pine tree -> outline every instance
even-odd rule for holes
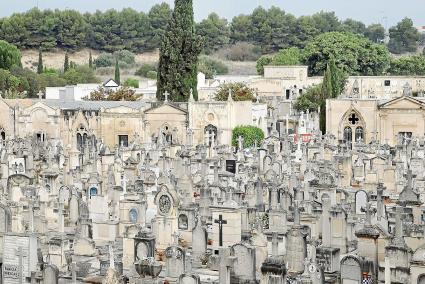
[[[93,63],[92,54],[90,51],[89,56],[89,66],[92,70],[93,68]]]
[[[69,62],[69,57],[67,51],[65,55],[64,66],[64,72],[67,72],[68,71],[70,67]]]
[[[43,67],[43,63],[42,52],[40,48],[39,53],[39,57],[38,61],[37,72],[38,74],[42,74],[44,69]]]
[[[198,57],[202,49],[201,38],[195,34],[194,26],[193,5],[193,0],[175,0],[174,11],[166,33],[161,43],[158,76],[158,85],[157,96],[158,100],[164,100],[164,92],[170,93],[170,100],[175,101],[188,101],[192,89],[194,97],[197,98],[197,67]]]
[[[120,70],[119,63],[118,59],[116,59],[115,70],[115,78],[114,78],[116,83],[119,85],[121,84],[120,81]]]

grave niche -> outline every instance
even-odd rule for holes
[[[234,160],[226,160],[226,171],[234,174],[236,173],[236,161]]]
[[[138,233],[134,238],[134,252],[135,260],[142,260],[146,258],[151,258],[155,256],[155,238],[153,234],[149,231],[147,230],[143,230]]]

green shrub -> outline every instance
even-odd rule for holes
[[[101,53],[94,61],[95,66],[98,67],[109,67],[114,65],[115,63],[115,59],[113,55],[109,53]]]
[[[238,138],[241,136],[243,139],[243,146],[244,148],[251,147],[255,144],[260,145],[264,139],[265,136],[263,131],[259,128],[254,126],[238,126],[233,129],[232,134],[232,145],[234,146],[238,146]]]
[[[227,100],[229,95],[229,91],[231,91],[232,95],[232,99],[235,101],[253,101],[256,99],[254,90],[251,88],[249,88],[246,84],[238,82],[240,83],[230,83],[222,84],[217,91],[215,95],[215,99],[219,101],[223,101]]]
[[[238,42],[233,45],[218,52],[223,57],[228,60],[235,61],[254,61],[258,59],[261,55],[261,50],[253,44],[245,42]]]
[[[151,64],[143,63],[140,68],[135,72],[135,75],[143,77],[147,77],[148,72],[152,71],[156,71],[157,73],[158,68],[156,64]]]
[[[148,71],[146,77],[149,79],[157,79],[157,71]]]
[[[94,61],[94,63],[97,68],[100,67],[110,67],[115,65],[117,59],[118,59],[120,67],[123,68],[128,68],[132,67],[135,63],[135,56],[132,52],[125,50],[120,50],[122,51],[117,51],[112,54],[110,53],[101,53]]]
[[[127,50],[121,50],[119,51],[115,51],[113,55],[116,60],[117,58],[121,65],[123,63],[127,65],[127,66],[131,66],[135,64],[135,54]],[[123,67],[122,65],[121,67]]]
[[[123,85],[124,87],[128,87],[139,88],[139,81],[136,79],[132,78],[128,78],[124,83]]]
[[[201,56],[198,62],[198,71],[204,73],[207,79],[211,79],[216,75],[224,75],[228,73],[228,67],[223,62],[216,60],[210,58],[205,56]]]

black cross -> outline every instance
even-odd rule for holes
[[[214,220],[214,224],[215,223],[219,224],[219,246],[222,247],[223,245],[223,224],[227,224],[227,220],[224,220],[222,215],[219,215],[219,219],[218,220]]]
[[[348,119],[351,123],[351,124],[355,125],[359,120],[359,117],[358,119],[354,113],[353,113],[349,119]]]

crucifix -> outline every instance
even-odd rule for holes
[[[215,223],[219,225],[219,246],[222,247],[223,245],[223,224],[227,224],[227,220],[224,220],[222,215],[220,213],[219,218],[219,219],[214,220],[214,224]]]
[[[22,247],[20,247],[16,250],[15,250],[17,258],[18,256],[19,258],[19,272],[20,276],[19,281],[20,284],[24,283],[23,280],[24,273],[23,270],[23,258],[27,256],[28,255],[24,252]]]

